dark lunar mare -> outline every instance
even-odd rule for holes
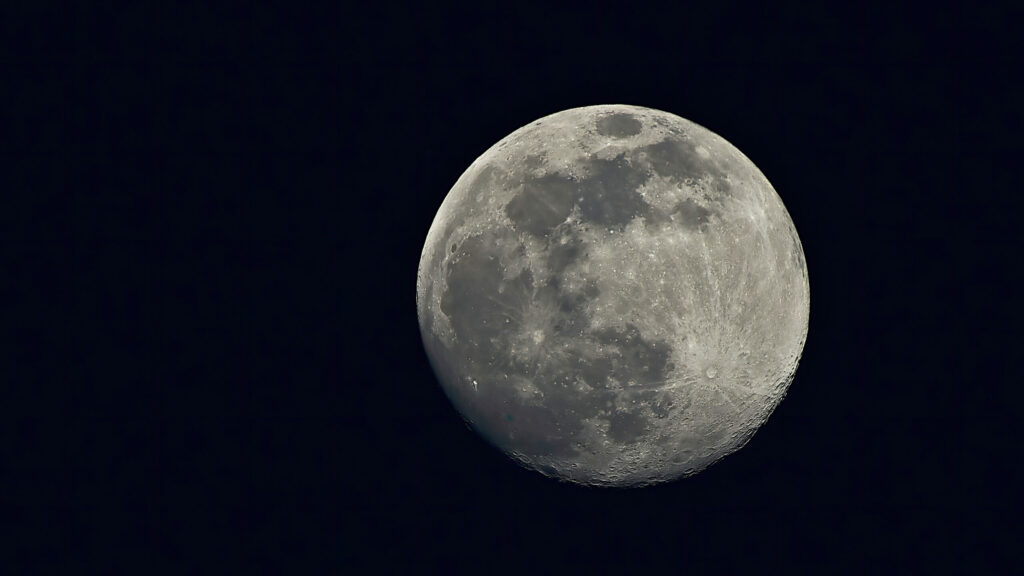
[[[631,114],[625,113],[613,113],[599,118],[596,125],[597,132],[602,135],[609,136],[615,138],[623,138],[639,134],[642,130],[643,125],[641,121]]]
[[[585,221],[591,222],[599,226],[621,230],[637,216],[650,209],[639,191],[639,187],[647,181],[648,177],[645,171],[633,165],[623,153],[609,160],[593,159],[586,164],[590,174],[579,182],[577,195],[580,212]]]
[[[536,290],[533,275],[527,269],[512,279],[505,278],[502,259],[504,253],[495,246],[513,239],[508,233],[493,232],[469,238],[458,248],[449,264],[447,278],[448,288],[442,297],[441,309],[450,321],[455,334],[454,349],[440,355],[442,371],[459,382],[468,376],[478,382],[475,388],[462,384],[446,388],[462,414],[473,414],[472,424],[490,441],[508,451],[566,457],[574,456],[573,437],[580,429],[578,420],[575,425],[566,407],[574,405],[575,398],[559,402],[559,396],[565,393],[561,387],[548,385],[551,375],[541,376],[538,366],[511,355],[513,339],[531,308],[556,297],[546,289]],[[515,376],[535,377],[535,383],[545,394],[545,404],[523,402],[514,386]],[[447,366],[449,359],[465,361],[467,365]],[[434,338],[436,346],[445,346]]]

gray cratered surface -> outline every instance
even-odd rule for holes
[[[459,179],[440,207],[426,240],[418,270],[417,301],[420,326],[427,353],[447,395],[472,428],[522,464],[547,475],[579,483],[622,486],[658,483],[698,472],[746,443],[783,397],[794,376],[808,330],[809,286],[802,248],[793,223],[778,195],[756,166],[723,138],[683,118],[648,108],[614,105],[570,109],[538,120],[510,134],[478,158]]]

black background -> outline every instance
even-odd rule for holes
[[[7,351],[2,434],[3,506],[18,536],[2,545],[9,574],[53,568],[65,573],[227,572],[325,574],[398,573],[740,573],[1009,573],[1020,560],[1018,406],[1012,393],[1022,317],[1016,295],[1022,118],[1017,18],[1008,11],[948,6],[851,8],[644,8],[634,3],[454,9],[380,3],[331,9],[187,6],[14,11],[2,23],[13,103],[3,113],[10,208],[4,211]],[[666,110],[710,128],[749,156],[773,183],[794,219],[806,252],[812,297],[809,335],[797,379],[773,416],[746,447],[692,479],[641,490],[588,489],[557,483],[519,468],[464,427],[433,377],[419,339],[413,290],[422,242],[442,198],[473,159],[517,127],[565,108],[623,102]]]

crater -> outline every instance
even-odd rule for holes
[[[627,113],[614,113],[609,115],[601,117],[597,122],[597,130],[599,134],[616,138],[623,138],[635,135],[640,133],[642,129],[642,123],[632,115]]]

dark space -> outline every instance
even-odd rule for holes
[[[610,5],[464,7],[352,2],[328,8],[202,5],[12,9],[0,22],[5,60],[3,125],[5,346],[0,435],[0,503],[9,534],[0,557],[4,574],[292,573],[309,574],[617,573],[1004,574],[1021,571],[1019,358],[1020,138],[1024,124],[1018,13],[979,5],[728,7]],[[801,235],[811,287],[811,320],[803,361],[786,398],[746,447],[691,479],[638,490],[583,489],[522,469],[465,427],[431,372],[414,312],[416,269],[427,230],[448,189],[477,156],[519,126],[566,108],[603,103],[633,104],[670,111],[721,134],[756,163],[780,194]]]

